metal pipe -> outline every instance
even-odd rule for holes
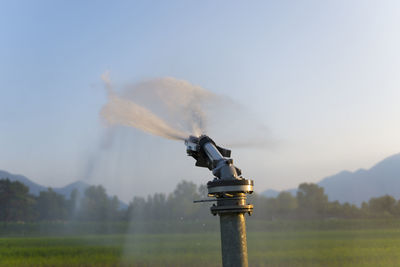
[[[221,241],[222,257],[223,267],[248,267],[248,257],[247,248],[246,231],[245,218],[243,213],[229,214],[220,214],[220,223]]]
[[[217,207],[219,211],[220,221],[221,244],[223,267],[248,267],[248,259],[247,246],[246,229],[245,218],[244,214],[246,209],[244,208],[242,210],[234,209],[233,207],[246,207],[246,195],[243,193],[236,193],[234,197],[230,198],[225,197],[217,198]]]

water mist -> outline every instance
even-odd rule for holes
[[[118,94],[113,88],[108,75],[103,75],[103,80],[106,84],[108,95],[108,101],[103,107],[100,113],[107,123],[133,127],[150,134],[174,140],[184,140],[190,135],[194,135],[198,136],[205,132],[206,116],[204,109],[204,105],[215,98],[215,95],[198,86],[193,85],[188,82],[169,77],[153,79],[126,87],[124,91]]]

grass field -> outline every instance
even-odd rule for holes
[[[206,232],[200,233],[170,234],[166,233],[152,234],[133,234],[127,235],[117,234],[97,235],[33,237],[6,237],[0,238],[0,266],[217,266],[221,265],[219,232]],[[249,257],[250,266],[400,266],[400,229],[392,229],[333,230],[300,230],[278,231],[249,231],[248,235]]]

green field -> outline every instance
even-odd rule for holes
[[[221,265],[219,233],[212,231],[202,233],[142,233],[125,235],[121,234],[103,234],[71,236],[71,235],[40,237],[0,237],[0,266],[217,266]],[[400,266],[400,227],[388,229],[379,229],[373,228],[358,230],[351,229],[341,230],[330,229],[326,230],[298,229],[279,231],[249,231],[248,235],[249,257],[250,266]]]

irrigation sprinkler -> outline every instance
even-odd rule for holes
[[[196,161],[196,166],[209,168],[215,177],[207,183],[208,192],[208,196],[214,198],[206,201],[217,201],[211,208],[211,213],[220,217],[221,246],[222,250],[222,262],[224,267],[248,267],[248,261],[245,217],[245,213],[251,214],[254,206],[246,203],[246,195],[253,192],[253,181],[245,179],[241,176],[241,170],[233,165],[233,161],[230,157],[231,151],[227,149],[217,146],[213,140],[205,135],[199,137],[191,136],[185,140],[188,155],[193,157]]]

